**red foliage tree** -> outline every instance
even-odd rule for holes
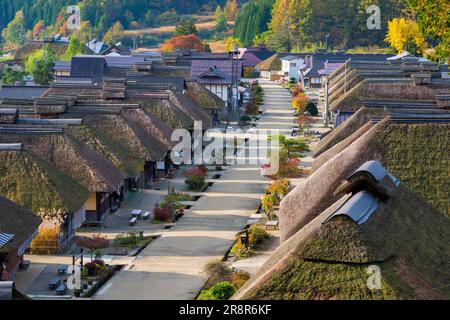
[[[166,208],[157,208],[154,210],[154,214],[155,220],[164,222],[168,222],[172,221],[172,208],[169,206],[164,207]]]
[[[194,34],[189,35],[173,36],[162,45],[160,49],[163,52],[171,52],[177,49],[192,49],[200,52],[204,52],[204,46],[201,40]]]

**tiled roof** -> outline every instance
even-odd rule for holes
[[[231,77],[233,73],[233,64],[231,60],[219,60],[209,59],[207,60],[203,59],[199,60],[193,59],[191,66],[191,77],[195,79],[199,78],[199,76],[209,71],[213,68],[220,70],[214,72],[220,72],[226,75]],[[243,65],[243,61],[239,59],[238,64],[238,80],[240,80],[242,72]]]

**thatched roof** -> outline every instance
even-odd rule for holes
[[[46,218],[55,218],[60,219],[69,213],[77,211],[83,206],[88,197],[88,190],[81,185],[69,176],[65,174],[47,161],[34,155],[25,149],[24,151],[0,151],[0,194],[1,194],[39,215]]]
[[[347,138],[357,131],[369,121],[371,116],[386,114],[383,109],[374,109],[362,108],[353,115],[339,126],[333,130],[324,138],[317,144],[313,151],[315,157],[321,156],[321,154],[334,146]]]
[[[236,295],[235,299],[358,299],[449,299],[450,289],[443,285],[450,276],[450,248],[447,244],[450,239],[450,219],[437,212],[404,185],[395,186],[390,198],[386,201],[378,201],[378,207],[366,222],[359,225],[346,216],[336,216],[329,220],[331,215],[350,199],[351,195],[346,195],[318,214],[317,218],[306,225],[276,250],[255,276],[246,283]],[[368,278],[367,267],[374,264],[381,268],[382,276],[382,290],[369,290],[366,284]]]
[[[420,124],[402,124],[392,122],[386,119],[373,127],[317,170],[282,201],[280,215],[280,225],[282,242],[286,240],[338,199],[333,194],[340,182],[364,162],[373,159],[378,160],[407,186],[416,192],[438,210],[445,214],[450,215],[450,165],[448,155],[450,151],[449,124],[424,123]]]
[[[107,135],[96,129],[85,126],[74,126],[65,129],[65,132],[70,135],[88,145],[115,165],[120,170],[124,172],[129,178],[138,176],[143,171],[144,167],[145,161],[137,155],[126,145]]]
[[[33,235],[40,225],[42,221],[38,216],[34,215],[32,211],[28,210],[0,195],[0,233],[5,233],[14,235],[14,237],[4,246],[0,248],[0,252],[8,252],[17,249],[27,240]]]
[[[165,97],[153,97],[149,96],[148,98],[143,97],[140,101],[144,110],[162,121],[167,123],[171,128],[176,129],[178,128],[193,129],[194,125],[194,121],[202,121],[204,131],[212,126],[212,119],[207,111],[198,106],[185,95],[174,93],[169,91]]]
[[[331,102],[330,105],[331,110],[335,111],[339,110],[356,112],[362,105],[362,100],[366,98],[373,98],[381,101],[386,99],[390,99],[412,101],[423,101],[434,102],[436,99],[436,94],[444,89],[428,86],[415,86],[411,84],[399,83],[387,83],[371,82],[365,79],[339,98]]]
[[[265,60],[264,60],[255,66],[255,69],[261,71],[280,71],[282,66],[282,62],[281,61],[282,55],[278,53],[276,53],[269,58]]]
[[[126,177],[124,173],[120,171],[109,161],[88,145],[67,135],[50,133],[46,134],[33,135],[15,134],[0,135],[0,140],[7,142],[22,142],[26,148],[35,154],[45,159],[80,183],[91,192],[111,192],[116,191]]]
[[[86,114],[84,117],[84,124],[112,140],[117,141],[120,145],[124,145],[133,152],[136,156],[145,161],[158,161],[169,149],[156,138],[148,133],[149,128],[144,128],[140,122],[140,121],[133,120],[133,113],[131,112],[123,115],[117,114]],[[144,121],[149,120],[144,117]]]
[[[188,97],[200,107],[206,110],[222,110],[225,105],[222,99],[221,99],[203,86],[196,82],[187,82],[187,89],[186,93]]]

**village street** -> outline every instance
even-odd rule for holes
[[[121,233],[133,231],[142,231],[147,236],[159,236],[135,257],[107,256],[102,257],[106,262],[113,265],[125,265],[124,269],[111,279],[94,295],[92,299],[195,299],[207,280],[206,275],[202,273],[204,266],[212,260],[222,259],[232,247],[237,235],[245,226],[250,216],[256,212],[269,181],[260,174],[260,164],[229,166],[220,179],[212,180],[213,184],[202,196],[171,229],[165,230],[162,226],[142,221],[132,227],[128,225],[130,211],[134,209],[149,211],[173,188],[178,192],[185,191],[183,174],[179,174],[172,179],[160,182],[157,190],[143,190],[131,196],[118,212],[110,217],[102,229],[82,230],[80,235],[102,234],[110,239]],[[256,134],[284,134],[290,136],[294,125],[294,119],[290,93],[278,84],[265,80],[260,81],[265,93],[265,102],[262,108],[263,113],[256,128],[251,129],[253,139],[257,139]],[[31,272],[23,276],[19,275],[18,286],[29,294],[38,296],[46,292],[44,285],[53,274],[58,265],[71,264],[71,255],[63,256],[26,256],[34,263]],[[243,270],[254,271],[259,267],[276,247],[276,242],[267,253],[239,261],[233,266]],[[243,158],[248,150],[242,150],[235,158]],[[290,181],[294,186],[304,180],[300,178]],[[307,157],[302,161],[302,166],[309,167],[309,161]]]
[[[260,174],[260,165],[242,165],[230,167],[221,179],[217,180],[214,184],[185,216],[171,229],[162,233],[160,238],[154,241],[136,257],[129,267],[110,280],[93,298],[98,299],[194,299],[203,287],[207,279],[202,272],[204,265],[214,259],[222,259],[228,252],[236,238],[236,234],[242,230],[251,214],[255,213],[260,204],[260,200],[269,181]],[[261,81],[266,97],[262,115],[257,129],[279,129],[282,133],[290,134],[293,124],[293,118],[289,92],[277,84],[266,81]]]

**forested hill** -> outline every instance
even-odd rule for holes
[[[0,0],[0,29],[5,28],[8,23],[13,19],[17,11],[22,10],[25,17],[25,25],[27,29],[32,29],[35,24],[41,20],[47,25],[53,24],[64,8],[70,5],[79,4],[82,11],[82,18],[91,22],[91,25],[95,27],[99,30],[106,30],[117,21],[120,21],[125,29],[132,25],[139,27],[153,27],[161,25],[175,15],[194,14],[200,14],[214,11],[218,5],[223,6],[227,0],[113,0]],[[246,2],[243,0],[238,3]]]

